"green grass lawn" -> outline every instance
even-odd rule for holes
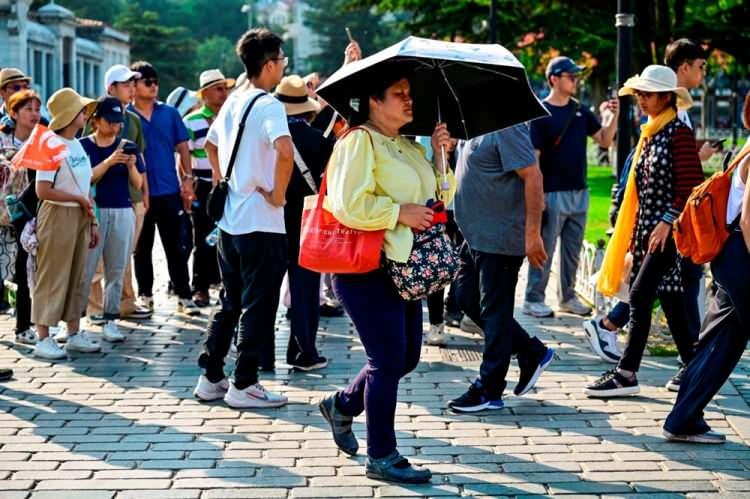
[[[608,214],[611,202],[611,188],[615,180],[610,166],[589,165],[588,170],[588,184],[590,195],[590,205],[585,233],[585,239],[594,244],[601,239],[607,241],[606,232],[610,227],[608,219]]]

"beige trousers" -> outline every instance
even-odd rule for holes
[[[43,202],[37,215],[37,234],[38,244],[36,260],[36,285],[32,298],[32,323],[45,326],[55,326],[60,321],[74,321],[81,317],[85,300],[83,295],[84,271],[89,249],[91,220],[77,207],[62,206]]]
[[[103,290],[102,285],[104,274],[103,263],[101,259],[98,263],[89,294],[87,312],[88,316],[101,315],[103,312]],[[135,311],[136,305],[135,301],[136,297],[133,287],[132,278],[132,258],[129,258],[124,275],[122,297],[120,307],[120,313],[122,317],[126,317],[130,314]],[[143,202],[134,203],[134,209],[136,217],[136,223],[134,237],[132,247],[134,253],[142,229],[145,216],[145,210]]]

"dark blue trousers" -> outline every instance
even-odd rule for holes
[[[664,429],[674,434],[699,434],[708,431],[709,427],[703,418],[704,409],[726,381],[739,361],[750,337],[750,284],[748,280],[750,273],[750,257],[740,232],[734,232],[720,254],[711,264],[717,287],[716,295],[711,301],[703,326],[695,357],[689,364],[674,406],[665,422]]]
[[[417,366],[420,357],[422,338],[422,310],[421,301],[405,301],[398,294],[391,280],[383,269],[364,274],[338,274],[333,276],[333,284],[335,292],[355,326],[365,350],[367,358],[365,366],[344,390],[337,395],[337,406],[341,412],[353,417],[366,412],[368,456],[375,459],[384,458],[396,449],[395,416],[399,380]]]
[[[318,356],[316,345],[316,339],[320,316],[320,274],[301,267],[294,261],[291,254],[288,271],[290,296],[291,300],[290,337],[286,357],[287,363],[294,363],[298,361],[314,361]]]

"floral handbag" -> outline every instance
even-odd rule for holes
[[[415,233],[412,251],[407,261],[403,263],[387,260],[385,266],[400,296],[404,299],[410,301],[419,300],[448,286],[456,276],[458,269],[458,255],[447,233],[445,224],[439,223],[422,232]]]

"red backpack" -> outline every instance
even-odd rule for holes
[[[727,170],[715,173],[708,179],[693,189],[680,216],[673,225],[673,235],[676,247],[680,254],[697,264],[702,264],[710,261],[718,255],[730,235],[726,222],[726,211],[733,173],[735,169],[744,158],[750,154],[750,147],[745,147],[732,162]]]

